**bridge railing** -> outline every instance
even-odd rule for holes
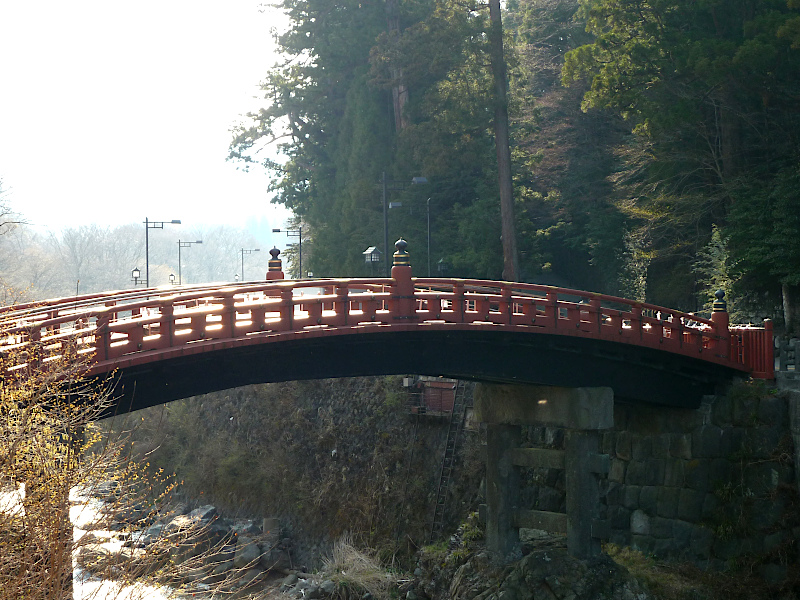
[[[727,312],[717,311],[708,319],[683,312],[606,295],[542,285],[465,279],[411,278],[410,267],[395,267],[392,278],[369,279],[285,280],[175,289],[152,289],[81,297],[78,307],[72,299],[62,299],[18,310],[0,311],[0,345],[5,369],[23,370],[32,356],[24,350],[34,343],[41,348],[37,363],[55,358],[68,346],[97,361],[96,372],[129,362],[152,360],[151,355],[177,349],[184,354],[201,350],[204,345],[230,339],[244,344],[276,336],[321,335],[347,330],[394,327],[511,329],[520,332],[591,338],[659,349],[749,371],[754,377],[773,378],[771,323],[764,328],[728,327]]]

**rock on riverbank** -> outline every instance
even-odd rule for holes
[[[116,514],[110,523],[103,523],[104,530],[88,524],[77,557],[78,565],[92,575],[116,578],[146,575],[164,583],[179,586],[190,584],[197,589],[213,588],[230,591],[262,581],[272,572],[286,574],[292,566],[290,538],[282,537],[278,519],[264,518],[260,524],[248,519],[229,520],[221,516],[213,505],[207,505],[191,510],[180,504],[165,514],[144,515],[144,511],[130,510]]]

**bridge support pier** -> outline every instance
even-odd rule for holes
[[[486,545],[503,563],[512,560],[519,543],[519,528],[536,528],[566,535],[569,553],[578,558],[588,558],[600,553],[600,539],[608,537],[608,522],[600,518],[600,493],[597,475],[608,472],[609,456],[599,454],[601,430],[613,427],[613,391],[609,388],[562,388],[558,387],[479,384],[475,394],[475,417],[487,425],[486,508]],[[544,467],[565,469],[566,514],[520,508],[520,482],[519,467]],[[521,448],[521,427],[532,424],[545,425],[566,428],[564,451],[535,448]]]

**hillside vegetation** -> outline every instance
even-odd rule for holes
[[[800,230],[797,186],[800,181],[798,101],[800,97],[800,4],[795,0],[638,0],[511,0],[504,9],[516,225],[521,279],[626,295],[687,310],[703,310],[713,289],[725,288],[739,320],[772,316],[782,299],[791,326],[800,287],[800,256],[794,242]],[[495,99],[490,68],[489,18],[486,4],[440,0],[365,2],[353,0],[282,0],[291,26],[278,40],[288,59],[265,75],[263,108],[235,132],[230,157],[273,170],[276,201],[293,210],[305,230],[304,264],[318,276],[368,275],[361,252],[370,245],[383,246],[382,176],[387,173],[389,201],[403,204],[389,211],[389,238],[406,237],[418,276],[445,266],[449,275],[499,279],[503,268],[493,121]],[[287,162],[261,161],[256,151],[265,141],[279,139]],[[427,248],[427,214],[432,222],[430,255]],[[409,185],[415,175],[427,177],[426,185]]]
[[[361,547],[375,548],[385,556],[407,557],[428,542],[446,433],[440,418],[410,416],[399,377],[312,381],[250,386],[183,400],[135,413],[113,424],[120,428],[135,427],[133,454],[146,457],[151,465],[176,474],[188,501],[214,504],[228,515],[279,517],[290,536],[310,554],[308,561],[318,560],[323,550],[345,534]],[[477,510],[477,494],[483,473],[478,432],[465,432],[458,463],[450,488],[448,526],[451,531],[470,510]]]

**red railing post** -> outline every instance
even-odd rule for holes
[[[282,270],[282,261],[278,257],[281,251],[275,247],[269,251],[269,252],[272,257],[268,263],[268,271],[266,274],[266,280],[281,280],[286,279]]]
[[[401,238],[395,243],[396,251],[393,257],[393,263],[391,274],[394,281],[392,288],[392,319],[402,321],[413,321],[416,317],[416,303],[414,293],[414,285],[412,279],[412,272],[409,254],[406,250],[407,242]]]
[[[514,310],[512,296],[512,291],[510,286],[504,283],[501,290],[501,295],[502,299],[500,305],[500,312],[506,317],[503,321],[511,325],[513,322],[513,318]]]
[[[236,331],[236,325],[237,313],[235,305],[235,299],[232,292],[227,292],[232,295],[224,297],[222,302],[223,306],[222,323],[223,323],[222,338],[231,338],[235,337]]]
[[[162,302],[160,309],[161,316],[160,323],[160,329],[161,339],[159,345],[160,347],[165,348],[172,347],[174,338],[174,306],[171,299],[167,299]]]
[[[545,319],[549,321],[552,317],[552,328],[557,330],[559,319],[559,305],[557,292],[549,289],[546,293]]]
[[[95,349],[96,357],[100,360],[108,360],[109,356],[110,338],[110,333],[109,329],[110,317],[109,313],[103,313],[97,316],[95,334]]]
[[[453,285],[453,301],[452,308],[454,315],[454,323],[463,323],[464,321],[465,302],[464,291],[464,284],[461,282],[455,282]]]
[[[287,288],[280,291],[281,300],[280,307],[280,330],[289,331],[293,330],[293,317],[294,313],[293,292],[293,288]]]
[[[727,305],[724,299],[725,292],[721,289],[714,293],[716,299],[713,304],[712,311],[711,320],[714,324],[714,332],[717,337],[715,341],[715,348],[718,354],[721,358],[730,359],[731,355],[731,337],[729,329],[729,315],[727,312]]]
[[[336,314],[334,324],[336,326],[346,326],[348,323],[348,317],[350,308],[349,291],[348,283],[340,283],[335,286],[335,291],[336,299],[333,304],[333,309]]]
[[[630,321],[631,329],[631,337],[635,340],[641,340],[643,334],[642,311],[642,307],[640,303],[635,303],[631,308],[631,317]]]
[[[601,331],[602,319],[601,300],[597,298],[592,298],[589,302],[588,315],[588,319],[590,323],[590,331],[595,334],[599,335]]]

